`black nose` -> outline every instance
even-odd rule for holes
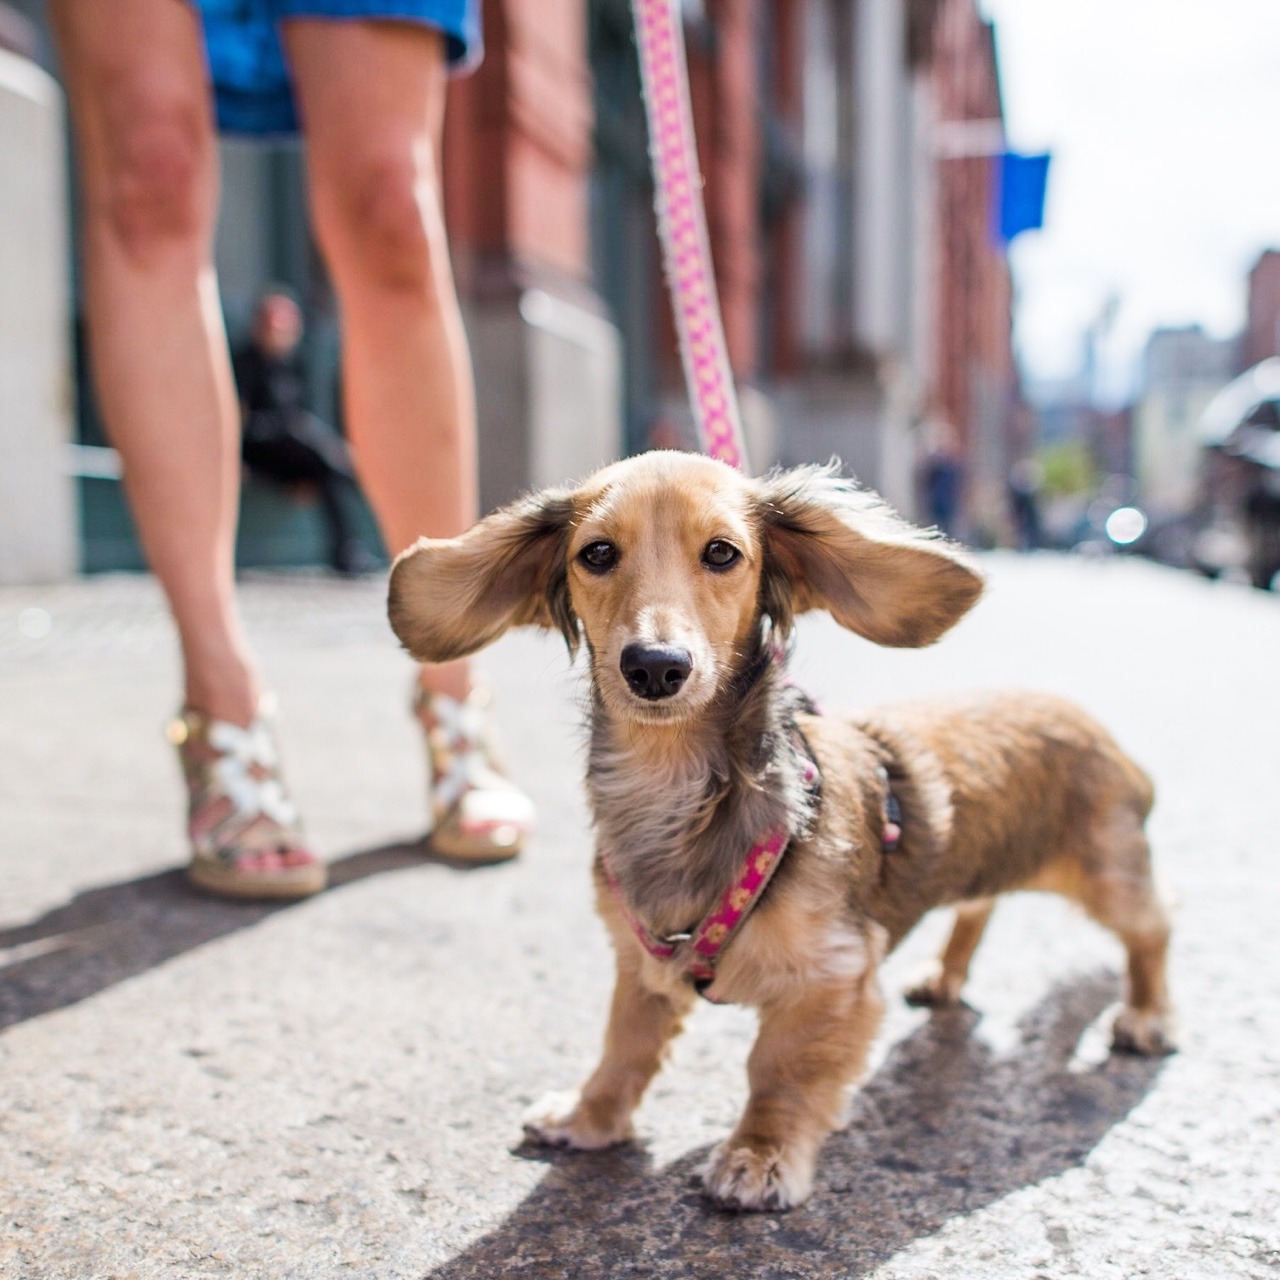
[[[692,657],[688,650],[672,646],[631,643],[624,648],[621,655],[620,668],[631,690],[639,696],[649,700],[658,700],[672,696],[683,686],[692,669]]]

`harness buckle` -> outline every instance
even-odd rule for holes
[[[900,801],[893,791],[889,790],[886,795],[885,810],[885,820],[882,833],[882,839],[884,847],[889,853],[896,850],[901,840],[903,820]]]

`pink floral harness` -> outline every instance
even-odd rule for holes
[[[790,832],[783,828],[769,833],[754,844],[746,856],[741,873],[725,892],[716,907],[695,926],[685,932],[658,938],[632,912],[604,851],[600,852],[600,865],[606,883],[617,900],[621,912],[647,953],[659,960],[680,960],[684,976],[704,998],[713,1003],[721,1002],[710,992],[716,976],[716,965],[723,952],[759,901],[782,860],[790,842]],[[819,790],[821,778],[817,764],[802,736],[796,730],[797,749],[802,759],[802,775],[806,788],[813,794]]]
[[[747,853],[741,872],[711,912],[688,931],[659,937],[651,932],[632,911],[603,849],[599,855],[602,874],[624,918],[647,953],[656,959],[681,962],[683,975],[708,1002],[723,1003],[711,992],[716,976],[716,966],[723,952],[759,902],[790,845],[790,833],[781,828],[758,840]],[[885,806],[881,831],[882,851],[889,856],[898,850],[902,836],[902,809],[887,769],[881,767],[878,772],[885,786]],[[802,759],[802,776],[807,790],[814,795],[820,794],[821,778],[819,768],[802,734],[795,730],[796,748]]]

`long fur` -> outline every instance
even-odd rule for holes
[[[586,785],[599,840],[606,849],[623,891],[640,915],[666,933],[682,931],[695,922],[739,875],[744,853],[762,834],[783,828],[795,839],[808,832],[815,800],[806,788],[794,738],[804,696],[785,681],[785,673],[762,627],[754,648],[699,722],[682,730],[681,745],[656,767],[631,745],[629,727],[611,718],[599,696],[593,697]]]

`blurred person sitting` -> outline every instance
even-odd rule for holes
[[[282,781],[263,685],[236,607],[233,560],[240,473],[240,423],[212,253],[219,184],[218,126],[241,134],[305,134],[310,218],[337,295],[343,334],[342,385],[351,456],[392,556],[421,536],[456,537],[478,516],[474,385],[444,229],[440,183],[444,104],[450,69],[472,65],[481,53],[478,0],[111,0],[48,0],[70,110],[79,182],[85,312],[97,401],[124,464],[124,483],[141,541],[174,616],[183,659],[184,704],[170,727],[188,790],[189,878],[206,891],[242,897],[299,897],[324,888],[327,868],[304,837]],[[465,661],[419,668],[412,705],[426,741],[432,844],[453,857],[490,861],[515,855],[532,823],[532,804],[499,771],[490,752],[487,710]]]
[[[250,339],[236,354],[233,366],[242,412],[241,458],[251,471],[283,486],[310,485],[316,489],[329,531],[330,566],[345,576],[367,573],[379,568],[379,561],[363,546],[356,528],[358,494],[349,451],[341,435],[306,408],[306,373],[300,353],[304,325],[300,308],[290,295],[274,287],[263,293],[256,307]]]

